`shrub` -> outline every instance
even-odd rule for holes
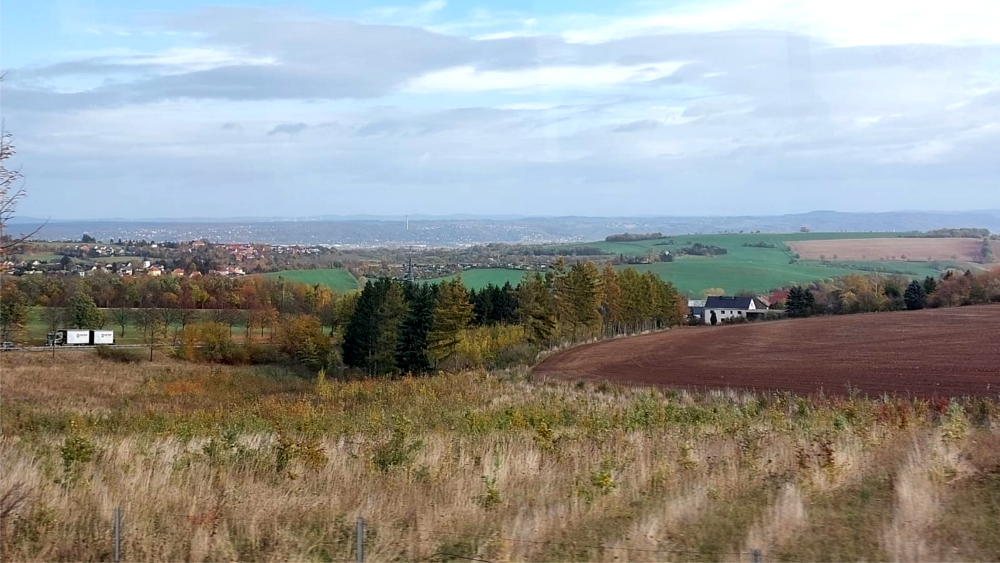
[[[116,348],[111,346],[103,345],[96,348],[97,355],[101,358],[122,363],[137,363],[143,361],[145,354],[134,349]]]

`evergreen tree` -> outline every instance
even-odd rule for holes
[[[927,276],[922,282],[922,286],[926,295],[929,296],[934,293],[937,287],[937,282],[935,278],[931,276]]]
[[[369,281],[358,298],[352,314],[345,330],[343,346],[345,364],[354,367],[364,368],[369,374],[390,373],[395,370],[395,356],[399,325],[405,312],[406,307],[400,282],[385,278],[381,278],[375,281]]]
[[[815,307],[815,297],[809,289],[796,286],[789,289],[789,294],[786,300],[786,314],[790,317],[805,317],[813,314]]]
[[[915,310],[922,309],[926,306],[927,296],[923,284],[915,279],[907,287],[904,293],[904,298],[907,310]]]
[[[448,282],[443,282],[439,285],[433,317],[432,328],[427,337],[429,353],[433,360],[435,365],[452,357],[462,337],[462,333],[473,318],[473,308],[465,288],[459,276]]]
[[[556,290],[560,325],[565,334],[574,340],[591,332],[599,326],[601,320],[599,308],[602,301],[599,280],[599,274],[592,262],[577,262],[572,266],[567,274],[556,278]]]
[[[616,271],[611,263],[607,263],[601,275],[602,299],[600,310],[602,316],[603,322],[606,326],[612,326],[617,325],[620,321],[621,293],[621,289],[618,283]]]
[[[430,361],[428,355],[428,336],[433,324],[435,304],[435,285],[410,283],[405,286],[405,294],[408,304],[408,310],[400,326],[400,335],[396,351],[396,364],[402,373],[420,373],[428,371],[430,367]]]
[[[78,292],[69,299],[67,310],[67,321],[73,328],[82,329],[97,329],[103,326],[104,320],[100,310],[95,303],[93,299],[89,294],[82,292]]]
[[[377,374],[396,373],[396,351],[398,346],[400,325],[407,311],[407,307],[401,281],[384,278],[379,281],[385,285],[378,311],[377,325],[378,331],[375,353],[373,360],[372,372]]]
[[[514,324],[518,322],[518,305],[515,290],[508,280],[495,298],[494,306],[500,323],[507,324]]]
[[[533,275],[526,276],[517,287],[516,292],[520,322],[524,329],[526,337],[529,342],[537,346],[545,345],[552,339],[556,326],[555,305],[550,295],[546,278],[542,277],[538,272]]]

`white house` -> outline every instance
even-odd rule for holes
[[[762,301],[755,297],[710,296],[706,299],[703,319],[706,324],[718,324],[725,320],[736,318],[744,318],[751,320],[763,318],[769,307]]]

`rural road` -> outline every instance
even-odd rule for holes
[[[852,388],[869,395],[890,394],[926,396],[1000,396],[1000,305],[809,318],[713,327],[686,327],[660,333],[595,343],[557,353],[541,362],[533,371],[537,375],[574,380],[599,380],[625,384],[658,385],[683,388],[778,390],[806,393],[846,394]]]

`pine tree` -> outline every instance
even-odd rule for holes
[[[399,328],[407,309],[401,281],[384,278],[378,282],[384,284],[381,303],[379,304],[377,320],[377,337],[373,361],[372,372],[377,374],[396,373],[396,353],[399,337]]]
[[[621,289],[618,283],[616,271],[611,263],[607,263],[601,275],[602,297],[602,302],[600,307],[603,323],[607,326],[616,326],[620,321]]]
[[[928,276],[923,280],[922,285],[926,296],[933,294],[937,287],[937,282],[935,278],[931,276]]]
[[[460,276],[450,281],[441,283],[438,289],[433,318],[432,328],[428,336],[428,349],[435,365],[452,357],[462,337],[462,333],[472,319],[473,315],[472,305],[468,299],[468,295]]]
[[[520,322],[524,328],[526,337],[530,343],[542,347],[551,341],[556,327],[555,304],[550,295],[547,280],[538,273],[533,275],[525,277],[519,284],[515,292],[517,299]]]
[[[408,283],[404,291],[408,304],[408,310],[400,326],[400,335],[396,351],[396,364],[402,373],[422,373],[428,371],[430,367],[430,361],[428,355],[428,336],[433,324],[435,304],[435,295],[434,286],[427,284]]]
[[[914,279],[908,286],[903,295],[907,310],[917,310],[922,309],[926,306],[927,296],[922,283]]]
[[[789,294],[786,300],[786,314],[790,317],[804,317],[812,315],[815,309],[815,298],[811,291],[805,288],[796,286],[789,289]]]
[[[384,277],[373,282],[369,280],[358,299],[350,321],[346,326],[343,346],[345,363],[350,366],[365,368],[369,374],[390,373],[395,370],[395,356],[399,325],[406,310],[401,283]]]

